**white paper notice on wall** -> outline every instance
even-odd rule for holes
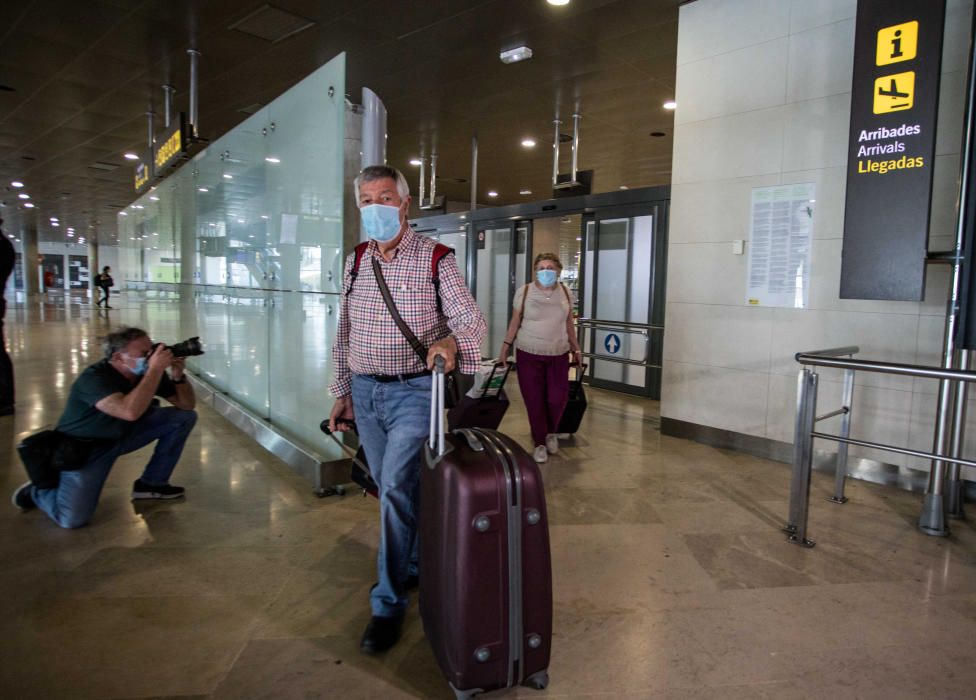
[[[747,305],[804,308],[808,303],[815,194],[815,182],[752,189],[750,224],[750,235],[748,251]]]
[[[293,214],[281,213],[280,243],[285,244],[293,244],[297,242],[298,219],[298,214]]]

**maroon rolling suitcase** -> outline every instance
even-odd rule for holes
[[[518,444],[497,431],[485,429],[459,429],[444,435],[443,374],[435,371],[430,440],[425,449],[421,480],[420,545],[420,610],[424,628],[441,669],[458,699],[520,684],[539,689],[547,687],[552,633],[552,588],[548,522],[541,474],[537,464]]]

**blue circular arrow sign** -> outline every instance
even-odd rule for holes
[[[607,351],[611,354],[617,354],[621,346],[620,338],[616,334],[610,333],[605,338],[604,345]]]

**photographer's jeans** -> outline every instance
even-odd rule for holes
[[[152,485],[167,484],[183,450],[186,440],[197,420],[197,412],[173,407],[152,407],[134,424],[129,434],[115,445],[95,453],[81,469],[61,472],[59,485],[52,489],[32,489],[31,493],[36,505],[63,528],[76,528],[85,525],[93,516],[104,483],[114,463],[119,456],[138,450],[153,441],[158,440],[155,450],[141,477],[142,481]]]
[[[430,420],[431,378],[427,376],[401,381],[379,382],[367,376],[354,375],[352,383],[353,404],[358,431],[372,475],[379,488],[381,531],[378,558],[378,582],[371,592],[372,615],[390,617],[403,616],[409,601],[405,586],[408,576],[417,575],[418,551],[417,531],[419,506],[419,485],[422,447],[429,434]]]

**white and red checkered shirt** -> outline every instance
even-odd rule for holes
[[[400,315],[425,347],[452,334],[458,345],[460,371],[474,374],[480,361],[480,345],[487,329],[485,319],[460,275],[454,255],[446,255],[439,264],[440,314],[437,305],[437,294],[432,279],[432,256],[436,242],[407,228],[394,253],[393,261],[385,262],[375,242],[371,240],[361,259],[357,277],[350,293],[351,276],[354,254],[348,256],[344,267],[343,290],[336,341],[333,348],[335,378],[329,389],[336,398],[351,394],[351,374],[397,375],[420,372],[427,369],[398,328],[385,304],[372,269],[372,259],[379,260],[383,275]]]

